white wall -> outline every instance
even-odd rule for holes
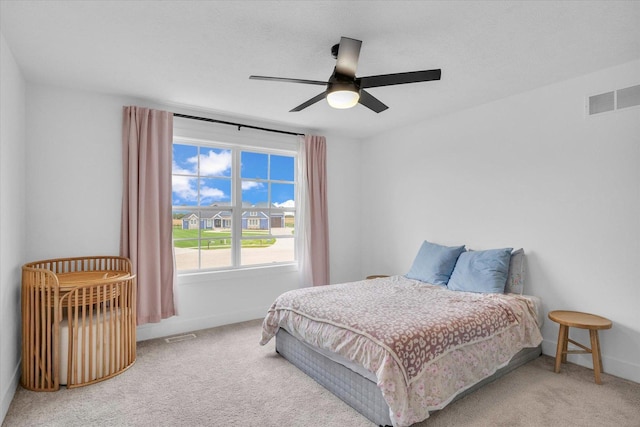
[[[21,265],[25,262],[26,244],[26,204],[25,191],[26,187],[25,124],[25,82],[3,35],[0,34],[0,215],[0,420],[4,419],[20,378],[21,333],[20,304]]]
[[[117,254],[119,249],[121,194],[121,142],[122,108],[125,104],[164,108],[156,103],[116,96],[36,85],[28,87],[28,153],[29,163],[27,219],[30,225],[28,235],[28,259],[32,260],[92,254]],[[144,325],[138,328],[138,339],[146,339],[263,317],[274,299],[281,293],[299,286],[299,273],[290,269],[277,268],[233,274],[204,275],[179,279],[176,294],[179,315],[156,324]],[[359,142],[328,135],[329,210],[332,227],[330,241],[333,258],[331,279],[336,282],[359,278],[360,266],[357,254],[359,226],[357,216],[349,214],[359,208],[360,165],[351,166],[351,160],[359,155]],[[179,108],[163,107],[169,110],[190,113]],[[247,123],[269,127],[274,125],[258,123]],[[338,262],[350,258],[350,263]],[[228,120],[233,118],[217,117]]]
[[[528,272],[525,292],[543,298],[545,313],[556,308],[596,313],[613,320],[613,329],[600,332],[605,371],[640,383],[640,271],[637,266],[640,258],[640,108],[629,109],[587,118],[584,113],[585,96],[639,84],[640,60],[384,134],[365,142],[362,151],[362,249],[362,274],[403,274],[407,272],[423,239],[447,245],[465,244],[473,248],[524,247],[528,255]],[[555,355],[558,327],[548,319],[543,326],[544,354]],[[590,356],[572,354],[569,360],[591,367]],[[588,344],[588,333],[571,330],[572,338]]]
[[[119,249],[120,217],[122,186],[121,130],[122,122],[122,107],[129,100],[116,97],[30,84],[27,89],[27,147],[28,167],[27,188],[28,192],[26,213],[29,225],[27,236],[29,261],[54,258],[103,254],[118,254]]]
[[[327,134],[327,151],[328,199],[330,238],[330,283],[339,283],[364,279],[361,273],[361,260],[359,254],[361,250],[361,219],[359,215],[362,203],[361,190],[361,152],[363,148],[362,143],[335,135]]]

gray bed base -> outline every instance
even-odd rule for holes
[[[283,357],[375,424],[381,426],[392,426],[388,406],[376,384],[372,381],[315,351],[291,335],[285,330],[280,328],[276,336],[276,351]],[[525,348],[515,355],[508,364],[483,380],[456,396],[452,402],[465,396],[508,373],[518,367],[540,356],[541,352],[541,346],[531,348]]]

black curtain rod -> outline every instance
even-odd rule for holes
[[[239,131],[243,127],[253,129],[270,132],[290,135],[299,136],[304,136],[304,134],[274,129],[272,129],[243,124],[225,121],[207,118],[195,116],[176,113],[173,113],[174,117],[178,117],[195,120],[217,123],[228,125],[237,126]]]

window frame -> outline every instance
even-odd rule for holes
[[[184,210],[212,212],[217,211],[231,211],[231,236],[232,242],[231,265],[212,268],[203,268],[175,271],[181,279],[189,277],[196,278],[203,275],[216,275],[216,277],[228,277],[227,275],[257,270],[274,271],[297,271],[299,267],[299,250],[303,233],[299,229],[299,216],[301,203],[299,187],[300,183],[300,162],[298,148],[298,137],[283,135],[275,136],[253,131],[230,132],[220,129],[211,129],[210,125],[197,122],[187,123],[185,118],[174,120],[174,131],[173,144],[181,144],[220,149],[230,150],[232,156],[231,189],[231,204],[214,208],[195,206],[174,206],[172,196],[172,212]],[[296,205],[294,211],[294,236],[275,235],[271,234],[271,212],[290,212],[292,208],[279,208],[272,206],[267,207],[269,219],[269,234],[265,237],[278,239],[285,238],[294,240],[293,260],[289,261],[242,265],[240,241],[255,238],[250,236],[242,236],[242,212],[260,211],[265,209],[246,207],[242,205],[241,155],[243,151],[272,155],[292,157],[294,162],[294,199]],[[200,265],[202,235],[199,233],[198,265]],[[261,180],[265,182],[277,183],[283,180]]]

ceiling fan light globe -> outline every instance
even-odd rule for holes
[[[326,98],[329,105],[334,108],[339,109],[346,109],[351,108],[357,105],[360,97],[358,92],[350,90],[339,90],[328,93]]]

